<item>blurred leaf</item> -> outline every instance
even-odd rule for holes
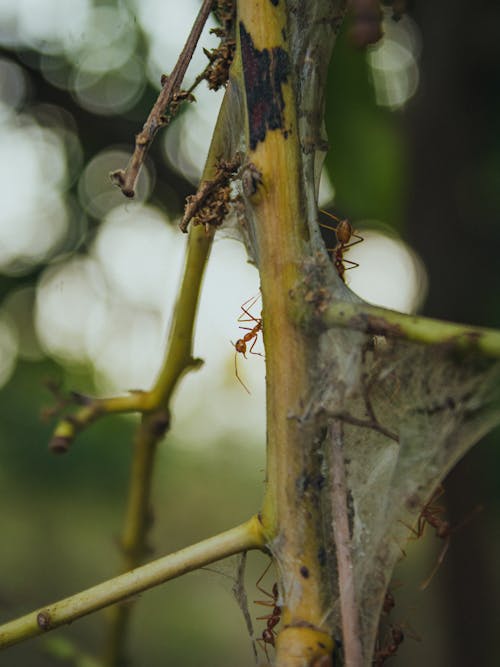
[[[77,647],[75,643],[64,637],[55,636],[45,639],[44,646],[45,651],[58,661],[64,661],[76,667],[102,667],[101,662],[91,656],[85,654]]]
[[[398,127],[396,114],[376,105],[374,91],[370,79],[370,69],[365,51],[357,50],[349,43],[345,28],[337,43],[328,74],[326,105],[326,126],[330,147],[326,160],[326,167],[335,188],[337,206],[344,214],[356,219],[362,218],[379,219],[397,228],[401,225],[406,183],[405,165],[401,133]]]

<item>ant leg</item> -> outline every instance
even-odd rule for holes
[[[344,251],[360,243],[364,240],[364,238],[357,234],[353,232],[352,231],[351,237],[353,237],[357,239],[357,240],[350,242],[346,245],[343,246],[343,251]]]
[[[245,306],[249,310],[250,310],[260,297],[260,293],[255,296],[251,297],[246,301],[242,304],[241,308],[244,309]],[[247,307],[247,304],[251,304],[249,305]]]
[[[240,322],[251,322],[253,321],[257,323],[260,321],[260,318],[257,318],[252,315],[249,311],[249,310],[242,307],[241,308],[244,312],[239,316],[237,321]],[[243,319],[244,314],[248,315],[248,319]]]
[[[251,319],[248,321],[257,321],[255,317],[249,312],[253,307],[257,301],[260,297],[260,293],[256,296],[251,298],[246,301],[241,305],[241,310],[244,312],[239,316],[238,321],[247,321],[242,319],[244,313],[245,314]]]
[[[268,653],[267,648],[267,642],[262,638],[257,638],[257,642],[261,647],[263,649],[266,656],[266,659],[268,663],[270,662]]]
[[[253,316],[246,310],[238,317],[237,321],[240,322],[247,323],[254,322],[258,322],[259,320],[260,319]],[[243,316],[246,314],[249,316],[245,318]]]
[[[247,387],[242,380],[238,373],[237,362],[237,357],[238,353],[239,352],[235,351],[235,358],[234,356],[235,362],[234,360],[235,366],[235,374],[238,380],[248,394],[251,394],[250,390]],[[246,355],[244,355],[245,357],[246,359]]]
[[[322,213],[331,219],[335,220],[336,222],[340,222],[340,218],[331,213],[330,213],[323,209],[319,209],[321,213]],[[322,226],[323,226],[327,227],[327,225],[322,225],[322,223],[318,223]],[[330,229],[334,229],[336,228],[330,227]]]
[[[398,521],[409,530],[413,535],[410,539],[418,539],[423,536],[425,525],[425,517],[420,516],[417,522],[416,528],[414,528],[403,521]],[[407,555],[403,552],[405,556]]]
[[[359,267],[359,263],[354,262],[345,258],[342,258],[342,262],[345,264],[346,263],[350,265],[350,266],[345,267],[344,265],[344,270],[346,271],[351,269]]]
[[[420,586],[420,590],[425,590],[429,585],[434,576],[441,565],[447,552],[450,542],[450,536],[448,536],[445,541],[445,542],[434,567],[430,574],[427,578]]]
[[[274,600],[274,596],[263,588],[260,584],[263,579],[271,567],[272,563],[272,560],[270,560],[264,571],[257,581],[256,584],[256,588],[259,590],[268,597]],[[253,601],[256,602],[258,601]]]
[[[329,230],[329,231],[336,232],[336,228],[332,225],[326,224],[327,223],[318,222],[319,226]]]
[[[257,342],[258,336],[256,335],[252,344],[249,350],[249,354],[253,354],[254,355],[263,357],[265,355],[261,354],[263,353],[253,352],[253,349],[255,345]]]

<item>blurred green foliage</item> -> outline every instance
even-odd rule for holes
[[[354,221],[362,219],[377,220],[401,230],[403,223],[407,171],[403,133],[399,121],[400,114],[392,112],[376,104],[370,69],[365,50],[356,49],[349,40],[349,28],[347,24],[342,30],[334,51],[328,77],[325,121],[330,147],[326,160],[326,167],[335,188],[335,206]]]

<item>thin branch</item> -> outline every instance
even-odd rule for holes
[[[62,408],[66,408],[72,404],[80,407],[74,412],[61,418],[55,428],[48,448],[56,454],[64,453],[68,450],[76,435],[102,416],[112,414],[143,412],[149,409],[148,392],[136,391],[127,395],[107,398],[95,398],[72,392],[68,400],[62,405],[53,409],[45,410],[45,416],[51,416]]]
[[[189,369],[198,368],[202,362],[192,356],[194,326],[202,281],[213,239],[213,229],[206,231],[202,226],[190,230],[183,276],[175,308],[164,360],[154,386],[145,396],[144,400],[149,409],[149,414],[144,414],[135,442],[126,516],[123,530],[122,543],[124,554],[124,571],[140,565],[148,549],[147,537],[151,522],[150,498],[153,469],[158,442],[164,436],[169,423],[169,408],[170,398],[180,379]],[[130,605],[120,605],[111,611],[110,627],[105,652],[105,664],[113,667],[119,664],[123,655],[131,609]],[[224,130],[226,126],[226,111],[229,103],[225,95],[221,108],[203,175],[206,180],[216,174],[219,157],[225,155],[226,143],[224,139]]]
[[[169,412],[160,410],[151,415],[144,415],[136,435],[132,460],[126,513],[121,541],[121,549],[123,553],[122,571],[127,572],[141,564],[149,553],[148,534],[152,525],[151,491],[157,446],[169,425]],[[104,650],[104,664],[110,667],[122,664],[126,661],[126,642],[132,609],[132,605],[116,605],[110,610],[109,627]]]
[[[334,419],[330,424],[331,447],[332,501],[332,526],[336,549],[338,568],[341,615],[345,661],[346,667],[363,667],[363,660],[358,606],[356,600],[356,594],[353,576],[354,570],[351,552],[352,548],[347,505],[347,486],[343,446],[343,430],[342,423]]]
[[[321,315],[321,321],[326,328],[340,327],[364,332],[369,334],[402,339],[430,345],[441,345],[461,351],[476,351],[486,357],[495,358],[500,358],[500,331],[481,327],[476,327],[409,315],[367,304],[358,304],[343,302],[337,302],[329,305]]]
[[[386,428],[375,419],[361,419],[356,417],[345,411],[340,411],[336,412],[330,412],[329,414],[331,417],[358,427],[371,429],[379,432],[383,435],[399,443],[399,438],[397,434]]]
[[[254,630],[252,620],[248,606],[248,602],[245,585],[245,577],[246,559],[247,555],[244,551],[238,558],[238,566],[235,580],[232,587],[232,591],[235,599],[243,615],[248,633],[252,641],[252,647],[256,664],[258,663],[258,657]]]
[[[262,527],[258,517],[254,516],[248,521],[232,529],[149,563],[141,567],[35,611],[20,618],[0,626],[0,648],[4,648],[69,623],[90,613],[127,599],[139,593],[208,564],[250,549],[261,549],[264,545]]]
[[[213,0],[204,0],[185,45],[170,76],[165,78],[165,82],[142,130],[136,137],[134,152],[125,170],[117,170],[110,175],[111,179],[122,191],[126,197],[134,197],[135,189],[140,170],[144,162],[148,150],[158,130],[165,125],[164,115],[169,106],[178,100],[181,84],[204,26],[212,8]]]

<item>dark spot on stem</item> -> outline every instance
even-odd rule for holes
[[[154,437],[159,439],[163,437],[165,433],[169,426],[170,422],[169,414],[165,412],[161,412],[153,417],[150,425],[151,429],[151,433],[155,436]]]
[[[40,629],[44,630],[45,631],[49,630],[51,625],[51,619],[50,614],[46,611],[42,611],[37,614],[37,623]]]
[[[253,151],[259,142],[264,141],[268,130],[281,129],[286,139],[289,132],[284,126],[284,109],[285,105],[282,90],[282,85],[287,82],[290,69],[288,54],[281,47],[259,50],[255,48],[251,35],[246,30],[244,24],[240,22],[241,51],[245,76],[245,83],[248,119],[249,123],[249,139],[250,147]]]
[[[309,578],[309,571],[307,567],[305,566],[301,566],[300,569],[300,573],[302,577],[306,579]]]
[[[323,546],[318,549],[317,555],[318,561],[321,567],[324,567],[326,564],[326,552]]]

